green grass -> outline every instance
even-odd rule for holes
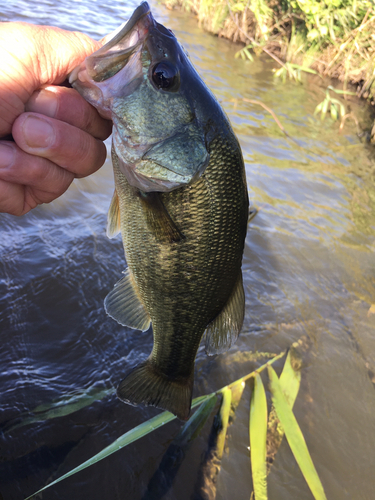
[[[297,463],[309,486],[315,500],[326,500],[324,490],[313,463],[301,430],[293,413],[293,406],[299,390],[301,375],[301,359],[297,352],[300,343],[295,343],[287,355],[282,373],[279,379],[271,365],[285,356],[285,352],[278,354],[254,371],[217,391],[193,400],[192,408],[198,408],[184,425],[173,441],[181,447],[186,447],[200,434],[213,412],[216,413],[212,432],[216,433],[215,445],[210,458],[202,472],[208,476],[202,479],[206,484],[211,481],[216,495],[217,476],[220,472],[220,464],[225,448],[229,425],[234,422],[234,415],[241,398],[246,381],[253,379],[253,391],[249,411],[250,462],[249,471],[251,470],[254,490],[251,496],[257,500],[267,500],[267,475],[269,471],[267,467],[267,455],[271,454],[273,460],[283,437],[284,432]],[[25,499],[30,499],[41,492],[108,457],[112,454],[131,444],[176,418],[172,413],[164,412],[130,430],[100,452]],[[269,415],[266,394],[261,374],[266,375],[268,369],[269,386],[272,404],[272,409]],[[270,418],[273,422],[277,421],[278,429],[278,441],[270,448],[271,436],[269,430]],[[217,401],[220,396],[221,404],[217,409]]]
[[[371,98],[375,74],[375,4],[368,0],[281,0],[276,2],[271,0],[201,0],[161,0],[171,8],[178,6],[195,13],[201,26],[212,33],[244,43],[244,48],[238,51],[236,57],[252,61],[253,53],[265,52],[276,60],[281,66],[277,76],[284,78],[289,77],[298,81],[301,77],[301,72],[315,71],[321,75],[336,78],[343,82],[345,91],[348,84],[357,85],[360,97]],[[331,114],[335,116],[335,104]]]

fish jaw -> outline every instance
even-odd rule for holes
[[[186,54],[171,31],[155,21],[145,1],[136,10],[130,19],[103,47],[86,58],[71,74],[69,80],[73,87],[105,117],[113,121],[113,144],[121,170],[131,185],[145,192],[168,192],[196,181],[204,171],[209,161],[205,128],[196,117],[194,106],[186,93],[200,81]],[[164,89],[167,71],[172,71],[173,86]],[[156,77],[160,85],[155,84]]]
[[[69,74],[69,82],[85,99],[97,109],[100,115],[107,119],[112,119],[111,101],[114,97],[129,95],[140,82],[143,73],[139,55],[150,28],[155,23],[147,2],[143,2],[134,12],[131,17],[120,30],[117,30],[103,39],[106,43],[98,50],[89,56]]]

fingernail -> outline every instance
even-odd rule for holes
[[[15,155],[15,153],[14,148],[5,144],[0,144],[0,168],[5,168],[9,167],[13,163]]]
[[[54,117],[56,113],[58,101],[55,93],[43,89],[34,93],[26,104],[25,109],[27,111],[35,112],[43,114],[50,117]]]
[[[24,137],[26,142],[29,147],[34,148],[45,148],[49,146],[53,143],[55,135],[54,131],[51,125],[46,121],[40,118],[33,116],[28,116],[25,121],[23,127]]]

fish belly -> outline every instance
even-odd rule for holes
[[[121,399],[132,404],[145,403],[166,409],[186,419],[190,410],[193,384],[194,360],[204,332],[209,324],[218,317],[232,295],[236,285],[242,289],[241,264],[247,224],[248,202],[243,163],[241,154],[231,142],[220,137],[211,144],[210,161],[205,172],[197,182],[168,193],[158,193],[161,203],[180,236],[172,242],[163,226],[163,222],[144,199],[139,191],[128,183],[118,166],[117,156],[113,155],[116,189],[119,202],[121,229],[127,263],[138,296],[150,317],[153,328],[154,343],[152,352],[148,360],[134,369],[119,386],[118,394]]]

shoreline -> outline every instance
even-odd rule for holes
[[[357,96],[368,100],[371,105],[375,105],[375,38],[375,10],[368,1],[341,0],[345,8],[340,9],[332,8],[333,0],[327,0],[322,5],[326,8],[319,12],[315,12],[322,4],[295,1],[292,8],[288,3],[288,9],[284,11],[277,0],[259,0],[251,4],[227,0],[161,0],[170,11],[176,8],[187,11],[195,15],[200,26],[210,33],[237,43],[241,43],[245,46],[237,52],[236,57],[252,60],[252,54],[260,55],[263,51],[281,66],[277,72],[279,77],[300,80],[301,72],[314,73],[326,77],[339,80],[343,85],[343,92],[347,92],[347,85],[355,86]]]

